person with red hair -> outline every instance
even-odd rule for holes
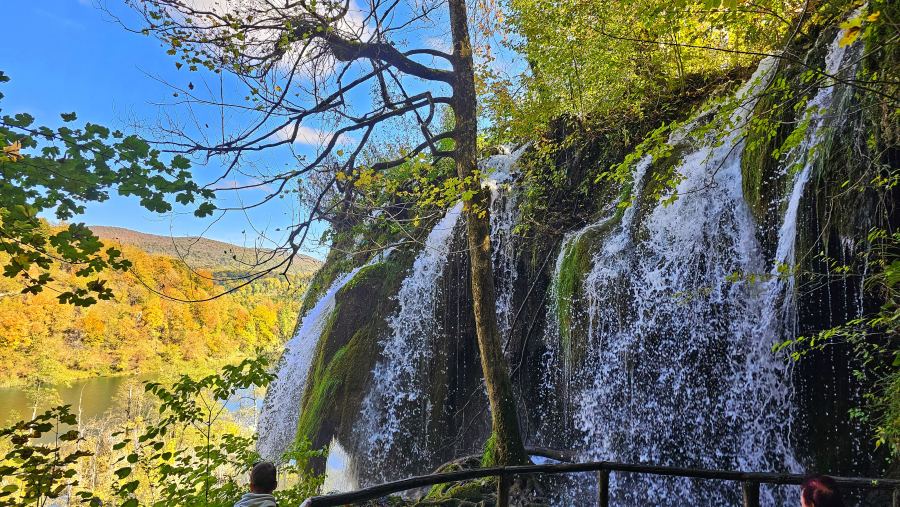
[[[833,478],[823,475],[812,475],[805,478],[801,486],[801,507],[846,507],[836,483]]]

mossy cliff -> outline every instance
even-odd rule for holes
[[[657,153],[640,182],[606,177],[655,129],[672,121],[698,131],[711,124],[718,108],[727,109],[725,98],[751,74],[745,67],[710,80],[690,82],[652,117],[560,118],[531,147],[518,163],[512,184],[518,201],[511,316],[504,347],[516,394],[526,443],[563,447],[574,442],[570,392],[594,378],[576,378],[589,368],[590,351],[603,337],[591,342],[588,277],[606,240],[621,226],[629,204],[635,244],[649,237],[645,221],[663,204],[680,164],[697,149],[696,139],[681,138]],[[859,278],[844,273],[862,271],[868,231],[873,227],[896,228],[895,196],[868,190],[848,192],[847,185],[871,179],[898,162],[896,112],[843,86],[836,96],[847,116],[828,120],[816,148],[810,177],[800,197],[796,241],[796,333],[809,333],[841,323],[879,304],[878,295],[866,293]],[[369,392],[373,367],[381,357],[379,342],[389,332],[386,319],[397,311],[395,297],[418,252],[398,250],[385,261],[363,268],[336,296],[336,306],[319,341],[300,413],[298,434],[322,448],[335,438],[352,451],[363,398]],[[390,463],[394,477],[426,472],[458,456],[480,452],[490,432],[473,323],[465,240],[459,224],[441,275],[435,282],[436,331],[423,378],[427,379],[423,397],[414,402],[428,406],[428,417],[420,420],[421,442],[433,454],[421,463],[403,462],[404,443],[397,444],[398,463]],[[789,197],[794,190],[796,169],[786,169],[787,159],[803,134],[805,105],[828,81],[813,82],[807,67],[821,67],[837,30],[835,25],[793,41],[792,54],[803,55],[802,63],[780,60],[734,145],[740,164],[739,210],[761,250],[759,279],[769,278]],[[797,457],[812,468],[850,475],[883,473],[883,457],[872,452],[866,428],[846,416],[864,386],[854,378],[853,350],[838,345],[792,369],[791,394],[798,413],[794,437],[804,444]],[[487,500],[490,488],[475,483],[436,489],[420,505],[459,505]],[[303,305],[309,307],[338,275],[366,261],[332,252]],[[628,300],[639,287],[623,276],[602,287],[624,321],[630,318]],[[891,54],[863,60],[860,72],[888,72]],[[547,356],[559,351],[565,368],[547,372]],[[645,340],[648,349],[667,337],[665,328]],[[706,350],[711,355],[724,353],[727,335]],[[760,347],[768,349],[775,337],[759,336]],[[364,467],[385,466],[356,455]],[[380,472],[369,470],[370,482],[382,479]],[[709,297],[702,286],[692,298]],[[497,274],[498,289],[508,275]],[[625,262],[642,262],[636,255]]]
[[[315,448],[326,447],[334,437],[346,443],[351,437],[353,425],[358,419],[361,401],[368,389],[372,370],[379,357],[378,340],[387,331],[385,316],[392,314],[396,303],[394,297],[412,261],[412,252],[394,251],[386,260],[364,267],[335,295],[335,307],[318,342],[300,412],[297,435],[310,441]]]

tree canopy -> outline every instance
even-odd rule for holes
[[[112,292],[100,275],[105,269],[124,270],[131,265],[118,248],[107,247],[82,223],[72,223],[65,227],[48,229],[42,219],[51,217],[62,222],[70,221],[84,211],[86,205],[106,201],[113,191],[123,196],[136,197],[144,208],[157,212],[171,211],[173,200],[184,205],[195,204],[197,217],[208,215],[215,208],[208,200],[213,194],[194,183],[188,158],[181,156],[168,157],[141,138],[87,122],[81,127],[70,127],[77,119],[75,112],[60,114],[64,125],[54,129],[36,124],[32,115],[22,113],[0,118],[0,143],[4,146],[0,162],[0,252],[5,252],[4,276],[22,281],[24,293],[37,294],[46,289],[54,289],[60,302],[83,306],[113,298]],[[60,262],[75,266],[75,276],[88,280],[84,285],[58,286],[50,272],[52,265]],[[9,77],[0,72],[0,84],[9,81]]]

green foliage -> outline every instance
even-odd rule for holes
[[[888,445],[895,455],[900,455],[900,257],[900,233],[890,233],[882,229],[873,229],[867,239],[874,247],[867,253],[866,268],[873,274],[866,279],[866,287],[869,292],[879,295],[883,301],[877,311],[811,335],[783,341],[773,346],[773,352],[788,354],[791,359],[797,361],[839,343],[845,343],[851,346],[859,362],[854,374],[858,380],[867,382],[873,387],[864,394],[865,406],[854,408],[849,415],[873,426],[876,434],[875,440],[876,446]],[[850,266],[838,264],[835,260],[828,260],[834,272],[839,274],[850,270]]]
[[[109,300],[113,296],[105,281],[97,277],[105,270],[126,270],[131,265],[116,248],[108,248],[83,224],[76,223],[52,231],[40,220],[40,215],[51,215],[61,221],[67,221],[82,213],[88,203],[107,201],[111,192],[138,198],[142,206],[151,211],[166,212],[172,209],[169,197],[184,205],[212,198],[212,191],[200,188],[191,178],[189,161],[180,155],[164,160],[160,151],[138,137],[89,123],[79,128],[67,125],[76,120],[75,112],[61,115],[66,125],[53,129],[35,124],[32,115],[21,113],[0,117],[0,146],[4,147],[0,160],[0,251],[8,255],[2,271],[4,276],[21,280],[23,293],[36,294],[51,286],[50,266],[59,262],[71,265],[76,275],[89,280],[81,286],[57,289],[59,302],[88,307],[100,300]],[[198,216],[205,216],[211,211],[209,202],[202,202],[197,210]],[[0,82],[9,81],[8,77],[0,71]]]
[[[825,268],[826,274],[817,273],[807,268],[790,274],[810,280],[812,284],[828,283],[828,276],[864,278],[866,299],[879,303],[855,319],[773,345],[773,350],[797,361],[835,346],[848,347],[855,357],[853,375],[865,388],[862,405],[850,409],[850,415],[873,428],[875,446],[887,446],[894,457],[900,455],[900,310],[900,239],[892,216],[895,196],[900,184],[900,172],[895,163],[899,139],[897,98],[900,88],[900,46],[896,38],[900,8],[896,2],[878,0],[869,3],[868,9],[841,25],[841,46],[858,37],[865,45],[865,57],[856,76],[857,82],[866,83],[866,90],[856,90],[859,116],[852,120],[850,129],[855,135],[844,153],[827,153],[833,160],[817,175],[829,185],[821,202],[836,222],[817,234],[853,235],[858,223],[849,218],[861,208],[871,213],[864,222],[871,228],[865,238],[858,241],[855,253],[848,259],[834,259],[827,251],[811,252],[812,261]],[[780,148],[772,153],[776,156],[786,154],[798,144],[797,135],[788,135]],[[812,78],[805,71],[797,78],[800,83],[810,82]],[[823,150],[821,142],[811,150]],[[806,99],[801,97],[799,101],[801,107]]]
[[[118,505],[189,506],[231,506],[245,490],[249,470],[259,458],[255,451],[255,435],[242,432],[228,421],[227,401],[246,389],[266,386],[273,378],[264,359],[248,359],[238,364],[224,367],[221,373],[196,379],[184,375],[170,386],[148,382],[144,389],[153,401],[157,417],[151,421],[144,419],[153,412],[135,417],[126,417],[120,430],[108,435],[109,456],[101,456],[87,450],[87,441],[79,431],[80,423],[67,406],[52,409],[30,421],[23,421],[0,431],[0,444],[9,450],[0,462],[0,506],[31,504],[42,505],[64,497],[93,505],[111,502]],[[307,442],[300,441],[285,454],[288,464],[280,469],[281,488],[276,494],[280,500],[292,504],[316,493],[321,486],[323,477],[313,475],[308,466],[310,458],[324,456],[324,451],[312,449]],[[99,483],[94,476],[94,492],[81,479],[84,465],[91,460],[108,462],[108,477]],[[54,434],[53,443],[47,444],[37,440],[47,434]],[[134,410],[129,397],[128,411]]]
[[[274,493],[280,505],[300,505],[305,499],[320,493],[326,475],[317,475],[312,472],[311,460],[315,458],[327,458],[327,449],[314,449],[308,439],[300,438],[292,443],[290,448],[284,453],[283,464],[279,469],[280,473],[284,478],[280,489]]]
[[[241,492],[240,479],[245,477],[256,458],[253,438],[227,433],[221,434],[214,430],[225,409],[225,403],[240,390],[267,385],[274,378],[266,369],[267,361],[247,359],[235,366],[224,366],[222,373],[195,380],[185,375],[170,387],[165,387],[158,383],[147,383],[144,389],[160,401],[159,407],[160,421],[149,426],[136,438],[128,431],[123,431],[117,445],[127,452],[116,462],[114,492],[123,506],[132,500],[137,503],[136,489],[140,484],[139,476],[147,477],[157,485],[153,505],[230,505]],[[173,445],[168,434],[188,432],[195,432],[198,441],[192,445]]]
[[[78,461],[91,455],[87,452],[73,447],[63,448],[64,444],[78,441],[80,436],[77,430],[64,431],[65,425],[76,425],[76,416],[70,412],[70,406],[64,405],[47,411],[28,421],[22,421],[0,431],[0,440],[8,440],[11,448],[0,460],[0,507],[30,504],[43,506],[79,487],[75,465]],[[79,491],[77,495],[82,501],[91,505],[98,505],[98,499],[88,492]],[[34,441],[45,435],[53,435],[53,444],[38,444]]]
[[[639,116],[659,108],[675,92],[696,77],[718,75],[729,69],[749,66],[757,60],[759,53],[775,52],[787,33],[794,29],[794,16],[803,10],[803,1],[784,2],[767,0],[749,5],[734,1],[682,0],[675,1],[645,0],[600,3],[575,0],[512,0],[511,5],[510,28],[518,37],[509,38],[510,45],[527,59],[530,70],[517,80],[488,79],[483,95],[500,138],[531,138],[555,117],[570,114],[581,118],[613,111],[625,111]]]
[[[496,463],[496,435],[492,432],[488,439],[485,442],[481,460],[481,467],[493,467]]]

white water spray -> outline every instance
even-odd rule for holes
[[[303,318],[293,338],[286,343],[284,352],[276,370],[276,379],[269,385],[260,416],[259,427],[265,429],[259,432],[257,450],[262,458],[275,462],[280,462],[282,455],[290,446],[296,437],[297,425],[299,421],[302,401],[308,375],[321,334],[335,307],[335,295],[343,287],[364,267],[383,260],[391,253],[392,247],[372,257],[368,263],[338,277]]]
[[[529,146],[525,145],[512,152],[493,156],[481,162],[482,170],[488,173],[484,183],[491,193],[490,231],[492,247],[492,261],[494,269],[497,316],[499,330],[504,343],[508,340],[515,315],[513,306],[514,290],[517,276],[516,261],[516,244],[513,229],[518,220],[517,201],[516,194],[510,188],[513,168]]]
[[[382,358],[374,368],[374,384],[363,402],[361,436],[368,449],[368,453],[375,462],[386,462],[399,434],[411,449],[405,459],[415,460],[428,455],[426,430],[430,410],[424,393],[427,386],[427,364],[433,353],[433,339],[440,331],[440,324],[435,317],[437,280],[441,277],[448,259],[453,232],[462,212],[462,203],[457,203],[432,229],[408,276],[404,280],[397,296],[399,307],[396,313],[388,319],[390,331],[388,336],[379,343],[383,349]]]

